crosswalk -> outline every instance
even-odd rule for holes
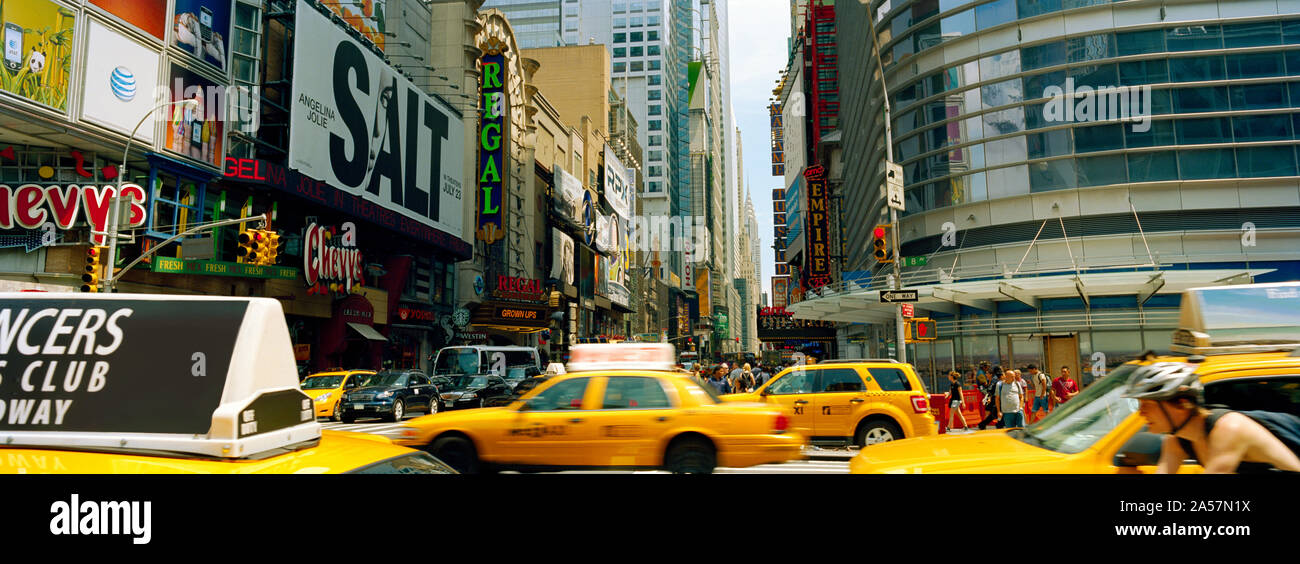
[[[842,460],[802,460],[779,464],[768,464],[744,468],[718,468],[714,471],[719,474],[846,474],[849,470],[849,461],[847,457]],[[376,419],[349,424],[321,420],[322,428],[334,430],[379,434],[398,428],[402,423],[380,421]],[[649,470],[630,472],[636,474],[668,474],[664,471]],[[580,473],[610,473],[605,471],[585,471]]]

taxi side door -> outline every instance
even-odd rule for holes
[[[652,466],[658,458],[656,450],[659,440],[676,421],[680,407],[674,389],[671,395],[659,377],[630,376],[611,376],[601,379],[597,409],[589,414],[596,432],[584,450],[583,456],[588,465],[620,467]]]
[[[851,437],[853,433],[858,411],[867,403],[866,395],[867,389],[862,374],[852,367],[837,367],[818,370],[814,408],[814,435],[822,437]]]
[[[813,401],[817,370],[801,366],[796,366],[773,380],[761,393],[766,402],[779,405],[791,413],[791,427],[805,436],[812,437],[815,424],[814,415],[816,409]]]
[[[592,377],[578,377],[557,382],[517,406],[503,427],[497,430],[499,434],[495,447],[497,462],[513,464],[556,466],[580,466],[582,447],[591,440],[595,433],[595,427],[589,422],[592,402],[596,401]]]

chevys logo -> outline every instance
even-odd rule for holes
[[[37,229],[49,221],[62,230],[71,230],[81,219],[90,224],[94,231],[102,232],[106,230],[111,199],[114,193],[114,186],[41,186],[34,184],[24,184],[14,188],[0,184],[0,229]],[[147,213],[143,204],[146,200],[146,192],[138,184],[124,183],[121,188],[121,195],[131,197],[129,220],[124,217],[122,228],[140,227],[146,223]],[[91,235],[91,242],[96,245],[105,244],[105,235]]]
[[[307,228],[304,238],[304,274],[308,286],[315,286],[319,280],[341,281],[349,293],[354,284],[359,285],[363,280],[363,263],[360,250],[356,248],[354,227],[350,224],[345,224],[341,247],[330,244],[330,231],[313,223]]]

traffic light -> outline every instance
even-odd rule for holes
[[[277,232],[272,230],[265,230],[266,238],[265,265],[275,265],[278,261],[278,255],[282,250],[284,243]]]
[[[98,292],[99,281],[102,270],[101,261],[105,248],[100,246],[91,246],[86,250],[84,271],[81,277],[83,283],[80,287],[80,292]]]
[[[873,231],[873,253],[875,258],[878,263],[885,264],[892,263],[894,260],[888,239],[890,234],[891,225],[888,224],[876,225]]]
[[[238,245],[236,252],[237,262],[242,263],[255,263],[257,245],[254,236],[254,230],[245,228],[241,228],[237,236],[237,241]]]
[[[937,326],[936,322],[928,318],[915,318],[905,322],[905,335],[907,338],[907,342],[925,342],[937,340]]]

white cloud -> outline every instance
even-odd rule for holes
[[[741,130],[745,170],[740,173],[754,203],[755,214],[760,226],[762,267],[760,282],[764,291],[770,292],[769,280],[774,272],[771,189],[782,187],[783,181],[771,175],[770,126],[767,108],[776,81],[787,62],[790,31],[790,0],[729,0],[730,71],[732,100],[735,113],[734,121]]]

